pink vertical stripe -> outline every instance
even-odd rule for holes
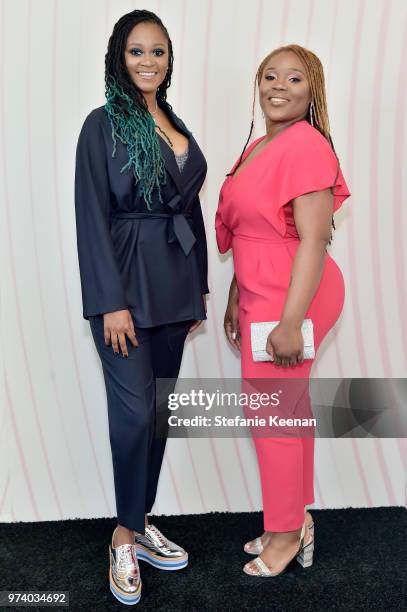
[[[3,514],[3,510],[7,497],[8,489],[10,480],[10,476],[9,471],[8,471],[6,483],[0,503],[0,521]]]
[[[395,494],[392,481],[389,475],[387,464],[384,457],[384,453],[381,439],[375,438],[375,447],[378,461],[382,474],[383,480],[387,494],[389,505],[393,506],[397,506],[397,498]]]
[[[364,495],[366,506],[371,508],[373,505],[369,489],[367,480],[361,460],[360,455],[359,440],[355,438],[351,438],[351,445],[357,470]],[[344,373],[343,369],[341,353],[337,338],[338,338],[338,326],[337,328],[340,318],[333,331],[335,346],[335,351],[337,363],[338,375],[340,378],[344,378]],[[334,29],[338,8],[338,4],[336,1],[335,6],[334,18],[332,30],[334,31]],[[349,218],[349,231],[351,231],[353,236],[352,217]],[[329,64],[331,67],[331,62],[333,47],[331,43],[330,54],[330,60]],[[348,130],[348,149],[351,144],[349,140],[350,132]],[[360,322],[359,320],[360,332],[360,336],[362,335]],[[355,283],[353,282],[353,291],[355,287]],[[351,285],[354,280],[351,277]],[[345,305],[348,300],[345,299]],[[355,50],[354,52],[354,58],[355,56]],[[356,72],[354,76],[356,77]],[[346,293],[348,295],[347,290]]]
[[[219,463],[218,454],[216,448],[214,444],[214,440],[209,436],[209,443],[216,470],[216,474],[217,474],[221,490],[224,500],[227,511],[231,511],[231,507],[229,498],[227,492],[222,471],[220,461]]]
[[[259,57],[260,41],[262,28],[264,5],[264,0],[258,0],[257,5],[256,27],[255,31],[254,48],[254,74],[256,74],[259,62]]]
[[[172,466],[168,450],[165,451],[163,462],[164,460],[167,464],[171,480],[173,487],[175,498],[178,508],[180,514],[184,514],[184,512],[180,493],[178,489],[177,484],[176,478]]]
[[[407,82],[405,64],[405,59],[407,55],[407,19],[406,21],[402,44],[402,50],[400,60],[399,76],[397,81],[398,87],[394,127],[394,163],[393,178],[394,192],[393,215],[393,227],[394,237],[393,244],[396,273],[396,281],[397,301],[401,331],[404,365],[407,366],[407,298],[405,282],[406,276],[406,268],[405,236],[403,232],[405,214],[404,209],[405,202],[407,198],[403,197],[403,170],[406,166],[403,157],[404,152],[405,112],[407,97]]]
[[[281,46],[288,43],[286,41],[287,37],[288,17],[290,10],[290,8],[291,0],[285,0],[283,7],[283,12],[281,25],[280,30],[280,35],[279,46]]]
[[[328,62],[328,68],[324,69],[327,94],[327,98],[329,99],[330,86],[329,86],[332,62],[334,47],[335,37],[338,6],[338,0],[335,0],[331,27],[329,55]],[[340,348],[338,344],[338,326],[340,323],[340,319],[338,320],[332,332],[332,339],[334,346],[337,365],[337,374],[341,379],[344,376]],[[346,303],[346,295],[345,297],[345,305]]]
[[[361,461],[358,444],[356,438],[351,438],[351,442],[358,470],[362,484],[363,489],[365,497],[368,507],[373,507],[373,502],[370,494],[368,485],[363,466]]]
[[[315,8],[315,4],[314,0],[310,0],[308,7],[308,15],[306,32],[305,39],[305,46],[308,47],[310,39],[311,30],[314,13]]]
[[[394,169],[393,176],[394,194],[393,217],[393,226],[394,238],[393,243],[396,274],[396,290],[402,341],[402,347],[405,365],[407,365],[407,322],[405,316],[407,309],[407,301],[405,281],[406,276],[404,238],[402,230],[404,225],[403,218],[402,191],[403,177],[402,168],[404,168],[403,159],[404,149],[403,145],[404,123],[404,110],[406,103],[406,82],[405,67],[402,59],[407,57],[407,18],[406,20],[403,34],[401,58],[399,72],[395,119]],[[398,438],[397,441],[402,463],[406,469],[406,480],[407,476],[406,454],[407,450],[407,440]]]
[[[328,438],[328,443],[331,456],[333,465],[334,465],[336,479],[337,483],[340,488],[342,496],[342,498],[345,502],[346,497],[346,493],[345,493],[341,476],[341,471],[338,465],[332,438]]]
[[[355,237],[353,217],[352,212],[347,219],[347,244],[351,292],[350,293],[355,331],[355,340],[360,369],[363,377],[367,377],[367,368],[366,357],[363,339],[363,334],[361,322],[359,293],[357,275],[357,262],[355,246],[358,244]],[[350,95],[349,99],[348,116],[348,167],[349,184],[352,189],[353,178],[354,156],[354,141],[356,137],[355,115],[356,111],[356,96]],[[351,63],[352,67],[349,83],[358,83],[357,79],[359,70],[359,58],[361,39],[360,35],[363,25],[365,6],[365,1],[363,0],[359,3],[354,38],[354,45]]]
[[[316,470],[314,470],[314,475],[315,491],[316,495],[314,496],[315,498],[315,502],[313,503],[318,503],[319,507],[321,508],[325,508],[326,506],[322,493],[322,491],[317,474]],[[319,500],[319,503],[316,501]]]
[[[332,60],[333,56],[333,52],[335,41],[336,26],[338,9],[338,0],[335,0],[334,5],[334,9],[333,14],[331,31],[330,36],[330,41],[329,58],[327,70],[325,70],[326,83],[329,91],[329,81],[331,73]]]
[[[370,193],[371,212],[370,223],[372,236],[371,243],[371,256],[373,275],[374,292],[375,298],[374,303],[377,314],[378,337],[380,344],[380,355],[382,359],[385,377],[389,378],[393,375],[387,338],[385,311],[383,302],[380,251],[380,238],[378,216],[378,181],[377,174],[379,170],[378,154],[379,148],[380,106],[378,96],[372,95],[371,148]],[[384,70],[384,56],[383,49],[386,45],[390,11],[388,5],[384,3],[381,16],[376,57],[374,83],[382,82]],[[381,440],[375,439],[375,447],[390,505],[396,505],[396,498],[383,453]]]
[[[200,483],[198,472],[197,472],[194,459],[192,452],[190,440],[189,438],[186,438],[187,447],[191,465],[193,472],[194,476],[194,480],[197,486],[203,513],[207,513],[207,508],[205,500]]]
[[[380,136],[380,125],[381,121],[379,91],[377,95],[372,95],[371,143],[370,147],[371,155],[370,180],[369,198],[371,211],[370,217],[371,239],[371,253],[374,293],[374,308],[376,309],[377,335],[380,346],[380,352],[374,359],[382,359],[384,376],[388,378],[392,376],[391,362],[387,340],[386,320],[382,290],[381,249],[378,215],[378,183]],[[386,46],[388,32],[389,14],[389,5],[385,3],[381,14],[379,35],[377,39],[377,54],[374,62],[375,68],[373,83],[383,83],[384,61],[385,55],[383,51]]]
[[[36,501],[32,484],[23,449],[23,446],[20,439],[18,428],[12,403],[12,400],[7,378],[5,375],[5,389],[6,401],[9,412],[11,424],[22,469],[33,511],[34,516],[36,521],[40,521],[41,519]],[[59,506],[58,507],[60,514],[60,518],[62,518],[62,512]]]
[[[52,80],[53,88],[52,121],[53,143],[53,155],[54,163],[53,184],[55,196],[55,209],[57,221],[57,231],[58,237],[59,257],[61,264],[61,278],[63,285],[66,310],[66,318],[71,350],[81,403],[85,423],[98,480],[105,506],[109,516],[113,514],[110,506],[96,453],[94,442],[84,399],[84,395],[80,377],[80,372],[76,354],[77,353],[74,341],[74,336],[72,322],[69,307],[69,303],[66,274],[66,266],[62,247],[63,241],[63,234],[59,208],[60,201],[57,174],[58,151],[56,139],[56,109],[57,105],[56,96],[56,59],[57,55],[56,50],[56,45],[58,34],[58,18],[59,0],[54,5],[55,7],[53,16],[54,24],[54,29],[52,56]]]
[[[342,361],[342,358],[340,348],[338,341],[338,325],[339,321],[338,321],[332,332],[335,351],[335,355],[337,364],[337,371],[338,377],[343,378],[344,376]],[[346,303],[346,295],[345,297],[345,305]]]
[[[176,69],[179,76],[177,81],[179,85],[178,89],[177,106],[176,112],[182,116],[184,107],[183,106],[183,90],[184,76],[183,72],[184,66],[185,40],[186,21],[186,17],[187,9],[188,5],[186,0],[183,0],[181,12],[181,23],[179,41],[179,52],[177,55],[177,67]]]
[[[249,510],[253,511],[255,510],[254,503],[252,498],[248,481],[246,473],[240,451],[240,439],[233,438],[233,441],[238,461],[239,467],[239,471],[242,478],[246,499],[248,500]]]
[[[342,496],[345,501],[346,498],[345,493],[342,485],[342,481],[340,475],[340,471],[334,450],[333,442],[331,438],[327,438],[330,452],[333,465],[335,469],[336,477],[338,483],[341,487]],[[314,381],[313,385],[317,384],[320,389],[321,383],[317,382],[316,384]],[[320,391],[320,397],[324,398],[323,397]],[[314,380],[319,380],[316,376]],[[318,439],[316,439],[315,442],[316,444]],[[323,403],[325,401],[322,399]]]

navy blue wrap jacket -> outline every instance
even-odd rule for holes
[[[153,193],[152,210],[148,210],[131,170],[120,174],[120,169],[128,162],[126,146],[117,138],[115,157],[112,157],[113,143],[108,115],[103,106],[92,110],[84,121],[77,144],[75,179],[75,203],[78,253],[80,270],[84,318],[123,309],[130,309],[138,327],[150,327],[166,323],[206,319],[202,295],[209,292],[207,282],[207,248],[205,231],[199,197],[199,192],[205,179],[207,168],[205,158],[191,133],[173,111],[165,110],[174,127],[189,139],[189,155],[182,172],[180,172],[172,149],[161,136],[157,135],[166,169],[166,183],[161,186],[162,203],[156,189]]]

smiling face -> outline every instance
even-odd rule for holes
[[[259,92],[260,104],[266,119],[266,124],[293,122],[301,119],[306,116],[311,100],[310,88],[304,65],[295,53],[291,51],[281,51],[270,57],[264,68],[259,85]]]
[[[136,87],[144,94],[154,94],[165,78],[167,72],[169,60],[168,40],[165,34],[157,24],[147,22],[143,22],[135,26],[131,31],[128,37],[125,52],[125,61],[127,69]]]

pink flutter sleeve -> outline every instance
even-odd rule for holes
[[[276,170],[274,187],[272,200],[273,206],[274,225],[284,237],[286,233],[286,226],[285,215],[283,207],[295,198],[308,193],[322,190],[332,187],[334,199],[333,212],[339,209],[345,199],[349,197],[350,193],[339,165],[338,159],[326,138],[314,128],[310,128],[295,134],[285,151]]]
[[[224,223],[222,219],[221,209],[222,199],[222,192],[221,190],[218,207],[215,218],[215,222],[216,238],[219,252],[223,254],[231,248],[232,244],[232,234],[230,230]]]

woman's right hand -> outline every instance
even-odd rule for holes
[[[234,275],[230,286],[228,302],[224,318],[224,329],[227,338],[232,347],[240,351],[240,329],[238,315],[239,295],[239,291],[236,280]]]
[[[127,335],[133,346],[138,348],[138,344],[133,321],[130,311],[126,309],[103,314],[104,324],[104,337],[106,346],[111,344],[115,354],[119,353],[119,344],[124,357],[128,357],[128,351],[126,341],[126,335]]]

